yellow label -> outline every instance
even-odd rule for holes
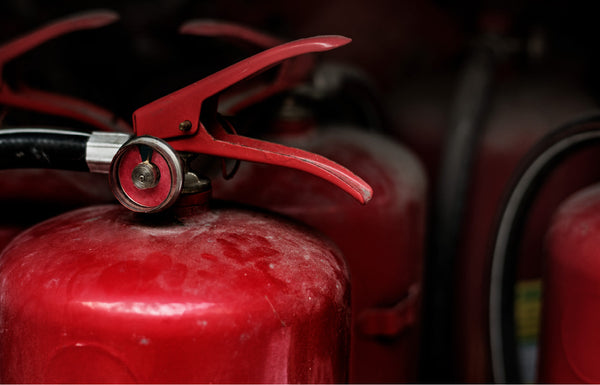
[[[517,336],[519,343],[535,343],[538,338],[540,324],[541,310],[541,302],[542,294],[541,279],[533,279],[531,280],[518,281],[515,288],[515,316]]]

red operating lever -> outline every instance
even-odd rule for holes
[[[315,55],[302,55],[290,59],[281,64],[276,77],[273,82],[251,90],[235,93],[225,103],[227,107],[224,113],[234,114],[246,108],[280,92],[290,89],[300,84],[308,79],[316,64]],[[284,43],[281,39],[239,24],[215,20],[196,19],[185,22],[180,28],[180,33],[202,36],[208,36],[232,39],[238,41],[251,44],[259,48],[268,49]],[[243,97],[239,98],[240,93]]]
[[[136,135],[149,135],[165,139],[176,151],[200,153],[235,159],[265,163],[299,169],[320,177],[340,187],[362,203],[368,202],[372,196],[372,189],[367,183],[347,169],[321,156],[305,151],[273,143],[227,133],[217,118],[215,120],[218,94],[237,83],[287,59],[303,54],[329,50],[350,43],[350,39],[340,36],[320,36],[285,43],[266,50],[230,66],[186,87],[174,92],[138,109],[133,115],[134,128]]]
[[[47,41],[71,32],[86,29],[98,28],[114,22],[119,18],[117,14],[111,11],[97,10],[78,14],[53,22],[30,33],[0,46],[0,104],[55,115],[62,116],[88,123],[102,130],[111,131],[131,132],[131,128],[125,121],[115,118],[114,114],[102,108],[88,102],[71,97],[33,89],[23,86],[16,90],[11,89],[2,76],[2,69],[6,63]]]

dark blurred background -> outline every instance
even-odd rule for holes
[[[284,38],[291,39],[321,34],[340,34],[353,38],[352,45],[327,53],[327,59],[350,63],[359,67],[372,77],[385,99],[418,78],[433,78],[457,72],[468,49],[483,31],[499,33],[529,47],[520,51],[518,65],[527,66],[532,61],[544,59],[549,70],[572,71],[585,76],[585,87],[596,96],[598,81],[595,69],[598,62],[594,8],[586,3],[557,1],[465,2],[418,0],[348,0],[287,2],[238,0],[218,1],[163,0],[155,1],[66,1],[4,0],[0,5],[0,40],[7,41],[52,20],[75,12],[99,8],[115,10],[122,16],[118,23],[96,30],[77,32],[45,44],[11,63],[5,70],[5,78],[23,80],[36,87],[78,96],[106,107],[128,120],[134,109],[170,91],[199,79],[248,55],[248,51],[214,39],[177,35],[177,28],[182,22],[194,18],[209,18],[240,22]]]

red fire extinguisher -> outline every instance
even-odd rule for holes
[[[525,39],[516,39],[507,33],[491,33],[489,26],[477,40],[485,45],[476,44],[455,95],[451,97],[451,76],[440,76],[441,70],[427,78],[411,80],[409,85],[400,89],[402,97],[393,100],[398,123],[403,126],[400,138],[423,159],[437,194],[429,233],[434,237],[426,244],[431,248],[427,265],[430,299],[425,296],[424,337],[423,379],[436,382],[489,382],[493,380],[488,333],[488,293],[480,288],[489,286],[490,255],[487,250],[494,235],[495,216],[501,205],[504,191],[521,159],[534,144],[558,124],[575,115],[594,107],[594,101],[585,91],[581,77],[565,71],[559,76],[553,70],[558,63],[548,58],[533,60],[535,52],[522,50],[537,43],[543,34],[532,34]],[[520,254],[515,300],[523,382],[532,381],[535,376],[536,347],[538,332],[542,250],[540,245],[553,209],[570,193],[598,178],[600,174],[594,165],[598,158],[598,153],[584,151],[562,163],[537,197],[524,228],[522,246],[514,252]],[[507,25],[509,20],[495,13],[485,18],[498,26]],[[516,52],[531,58],[526,66],[516,64]]]
[[[347,169],[323,157],[308,152],[227,133],[217,112],[217,98],[220,91],[263,69],[300,54],[326,50],[348,43],[349,39],[333,36],[298,40],[266,50],[138,109],[133,116],[135,137],[120,133],[79,133],[50,130],[0,130],[1,167],[47,167],[108,172],[114,196],[133,213],[120,206],[92,206],[57,216],[26,231],[9,244],[0,257],[0,381],[5,382],[343,382],[347,381],[349,308],[348,273],[338,249],[329,241],[301,225],[263,213],[209,203],[210,183],[191,168],[193,154],[199,153],[284,166],[306,171],[338,186],[363,203],[371,199],[372,189]],[[43,159],[36,158],[33,149],[42,147],[48,156]]]
[[[102,176],[91,174],[83,175],[79,173],[62,170],[44,170],[31,169],[27,170],[1,170],[0,197],[3,203],[2,210],[4,214],[0,222],[0,249],[4,246],[16,233],[40,220],[44,219],[63,211],[91,203],[108,203],[114,199]],[[131,126],[108,111],[85,101],[71,97],[37,89],[10,80],[3,75],[0,79],[0,104],[4,109],[3,122],[5,127],[13,110],[22,110],[49,115],[60,116],[96,129],[105,131],[132,132]],[[0,46],[0,74],[5,75],[3,70],[9,62],[50,40],[80,30],[102,27],[116,21],[119,17],[115,12],[97,10],[77,14],[55,21]]]
[[[307,95],[323,93],[317,90],[319,82],[311,82],[309,76],[314,69],[314,62],[305,61],[292,63],[280,71],[274,83],[255,88],[258,92],[236,92],[228,99],[238,103],[227,103],[237,111],[263,100],[284,90],[289,91],[279,104],[272,99],[266,101],[264,109],[279,109],[278,115],[264,121],[259,126],[268,127],[263,134],[267,140],[317,153],[355,170],[374,188],[375,196],[366,210],[310,175],[265,167],[258,164],[245,164],[238,169],[232,182],[217,182],[216,197],[264,208],[295,218],[321,231],[339,246],[347,260],[351,271],[353,315],[350,382],[416,382],[419,342],[419,327],[425,220],[426,181],[420,161],[403,146],[382,135],[350,125],[319,124],[311,109],[318,97],[306,103]],[[232,37],[249,42],[271,44],[273,39],[242,26],[222,22],[190,21],[181,28],[186,33]],[[235,95],[252,95],[241,100]],[[343,84],[343,74],[337,77]],[[273,183],[271,189],[263,187]],[[294,89],[300,83],[301,90]]]
[[[543,282],[544,296],[539,371],[539,381],[549,383],[596,383],[600,381],[600,371],[597,364],[598,350],[598,336],[597,329],[600,316],[596,316],[599,301],[597,293],[599,288],[598,269],[599,257],[597,243],[600,203],[600,192],[597,184],[577,193],[563,203],[556,213],[550,227],[547,239],[547,264]]]
[[[579,192],[564,202],[555,213],[547,234],[542,287],[543,306],[539,347],[538,379],[542,382],[598,382],[600,377],[595,361],[597,354],[595,314],[597,285],[595,263],[598,214],[597,208],[599,200],[598,187],[594,186]],[[493,245],[490,291],[489,325],[491,352],[495,379],[500,382],[522,382],[522,373],[520,368],[515,329],[514,304],[519,258],[518,250],[524,237],[523,231],[527,216],[539,194],[559,167],[588,146],[597,150],[600,140],[600,118],[597,114],[569,123],[548,135],[534,147],[522,164],[512,184],[500,214]]]

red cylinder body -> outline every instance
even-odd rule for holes
[[[263,214],[231,209],[206,210],[198,208],[192,213],[150,218],[136,215],[119,206],[95,206],[67,213],[44,222],[22,233],[5,249],[0,259],[0,328],[0,382],[51,382],[234,383],[347,382],[349,311],[348,273],[337,248],[330,242],[298,225]]]
[[[543,382],[578,383],[583,382],[600,383],[600,367],[597,360],[600,355],[600,334],[598,330],[600,317],[600,185],[594,185],[575,194],[562,204],[556,212],[547,236],[547,260],[543,282],[543,312],[540,348],[539,381]]]
[[[217,197],[258,206],[293,217],[321,231],[339,246],[349,264],[352,282],[352,299],[353,319],[350,382],[416,382],[419,335],[419,322],[425,217],[426,181],[421,164],[409,151],[389,138],[348,127],[315,127],[301,132],[273,134],[268,140],[317,153],[335,161],[354,171],[373,187],[373,198],[366,207],[358,204],[343,192],[330,188],[324,181],[310,175],[292,170],[269,167],[258,164],[243,163],[235,177],[230,181],[220,182],[215,189]]]

